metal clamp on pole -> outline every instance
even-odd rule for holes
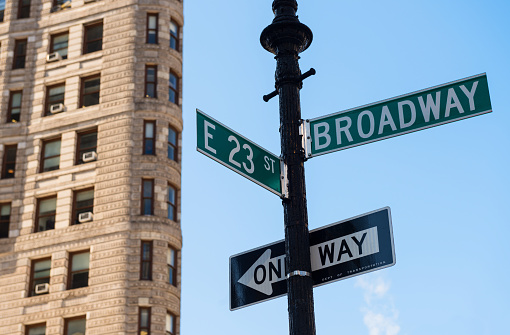
[[[293,276],[310,277],[311,277],[311,275],[310,273],[306,271],[296,270],[291,272],[286,275],[286,279],[288,279]]]

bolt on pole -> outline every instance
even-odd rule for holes
[[[297,9],[297,0],[274,0],[272,6],[275,17],[272,23],[261,32],[260,42],[266,50],[276,55],[275,92],[263,97],[266,101],[279,94],[281,149],[283,161],[287,165],[288,187],[288,198],[283,199],[285,233],[286,267],[289,272],[287,276],[288,307],[289,317],[289,335],[315,335],[315,325],[313,295],[313,283],[311,275],[311,270],[304,164],[305,159],[300,132],[301,119],[300,100],[300,90],[302,86],[302,80],[316,71],[311,70],[302,76],[299,66],[299,53],[307,49],[311,42],[313,36],[311,30],[305,25],[300,23],[296,15]]]

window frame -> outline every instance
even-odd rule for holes
[[[159,44],[159,40],[158,42],[159,36],[159,13],[147,13],[146,32],[146,43],[149,44]],[[156,28],[150,28],[150,17],[155,17],[156,22],[155,27]],[[150,42],[150,33],[153,32],[155,37],[155,42]]]
[[[90,270],[90,249],[86,250],[83,250],[69,253],[68,271],[67,284],[67,290],[77,289],[80,288],[87,287],[89,286]],[[89,265],[87,269],[78,270],[76,271],[72,271],[73,260],[74,256],[82,254],[86,254],[87,252],[89,256]],[[87,285],[85,286],[73,287],[73,275],[80,273],[85,273],[83,272],[87,272]]]
[[[23,97],[23,91],[21,90],[18,90],[14,91],[10,91],[9,98],[9,102],[7,114],[7,118],[6,123],[15,123],[20,122],[21,118],[22,101]],[[20,94],[20,102],[19,106],[13,106],[13,98],[15,94]],[[12,113],[13,109],[19,109],[19,113],[17,113],[18,117],[17,119],[13,119],[13,115]]]
[[[82,316],[77,316],[69,318],[64,318],[64,335],[71,335],[73,334],[69,334],[69,329],[68,331],[69,326],[69,322],[77,320],[84,319],[85,321],[85,329],[83,334],[86,334],[86,315],[80,315]]]
[[[166,319],[165,317],[165,334],[168,335],[176,335],[177,317],[175,314],[167,310],[166,316],[167,315],[168,315],[172,318],[172,322],[171,327],[173,328],[173,332],[167,330],[167,326]]]
[[[169,182],[167,185],[167,195],[166,199],[167,205],[167,218],[175,222],[177,222],[177,211],[178,189],[171,184]],[[170,189],[173,189],[174,193],[174,202],[173,204],[170,200]],[[173,209],[173,218],[169,218],[168,211],[169,206]]]
[[[178,147],[180,133],[172,126],[170,124],[168,127],[167,146],[167,158],[172,160],[176,162],[179,162],[178,151],[179,145]],[[175,144],[170,141],[170,133],[172,130],[175,134]],[[174,153],[173,158],[169,157],[169,148],[172,148],[173,152]]]
[[[5,238],[9,238],[10,226],[10,221],[12,213],[12,203],[8,202],[4,203],[0,203],[0,232],[1,234],[2,230],[5,230],[7,234],[3,237],[0,234],[0,238]],[[9,214],[7,219],[2,219],[2,217],[1,212],[4,206],[9,206]],[[5,224],[5,227],[1,227],[4,226]]]
[[[175,20],[171,19],[170,21],[169,34],[170,38],[169,39],[169,46],[170,48],[179,52],[180,50],[180,45],[179,41],[180,37],[179,38],[181,28],[180,24],[178,24]],[[172,26],[173,23],[177,28],[176,32],[174,33],[171,28]],[[176,48],[172,47],[172,44],[173,40],[175,43],[175,47]]]
[[[146,64],[145,67],[145,84],[144,97],[147,98],[157,98],[157,90],[158,72],[157,65],[153,64]],[[154,70],[154,78],[153,82],[148,80],[149,75],[149,71],[150,69]],[[153,85],[153,92],[154,92],[153,96],[149,95],[149,88],[148,90],[149,85]]]
[[[146,335],[150,335],[151,323],[151,307],[145,306],[139,306],[138,321],[138,333],[136,334],[141,334],[142,331],[146,331]],[[148,312],[147,321],[147,325],[142,325],[142,311],[146,311]]]
[[[12,70],[20,69],[24,69],[26,66],[26,59],[28,47],[28,39],[26,38],[24,39],[16,39],[15,42],[13,60]],[[24,51],[20,53],[19,51],[19,47],[23,42],[24,44]],[[19,64],[18,65],[18,60],[22,60],[21,59],[23,60],[23,65]]]
[[[146,215],[150,216],[154,215],[154,179],[147,179],[143,178],[142,180],[141,195],[141,215]],[[151,184],[151,193],[150,197],[146,197],[144,196],[145,192],[145,182],[150,182]],[[146,214],[145,207],[144,203],[146,199],[150,199],[150,214]]]
[[[157,139],[156,132],[157,127],[156,129],[157,123],[156,125],[156,120],[144,120],[143,131],[143,155],[156,155],[156,137]],[[148,137],[147,132],[147,126],[150,124],[154,125],[153,126],[153,137]],[[147,146],[150,140],[151,142],[152,140],[152,153],[151,153],[147,150]]]
[[[23,4],[24,0],[19,0],[18,5],[18,13],[17,18],[20,19],[28,18],[30,17],[31,1],[32,0],[28,0],[28,5],[25,5]],[[28,13],[26,10],[28,6]],[[26,15],[27,16],[22,16],[22,15]]]
[[[103,50],[102,45],[103,47],[104,27],[102,19],[101,21],[100,21],[84,24],[83,40],[82,51],[82,55],[83,55]],[[88,34],[90,33],[90,29],[92,29],[99,26],[101,26],[101,38],[97,38],[92,40],[87,40],[88,38]],[[101,46],[99,49],[89,50],[90,46],[90,44],[92,44],[97,41],[101,41]]]
[[[61,137],[51,139],[43,140],[42,145],[41,155],[40,164],[40,173],[48,172],[60,169],[60,165],[61,147],[62,144]],[[60,145],[59,154],[57,155],[51,156],[49,157],[45,157],[46,147],[49,143],[56,142],[56,141],[60,141]],[[44,168],[44,163],[47,159],[56,158],[54,157],[59,157],[59,164],[57,168],[56,169],[46,170]]]
[[[49,51],[50,53],[59,52],[59,53],[63,60],[68,58],[68,56],[69,38],[69,33],[68,31],[64,31],[66,32],[57,33],[50,36],[50,49]],[[54,43],[56,38],[64,35],[67,35],[68,39],[67,40],[66,55],[62,55],[59,51],[64,49],[65,48],[61,48],[55,49]]]
[[[83,108],[100,104],[100,100],[101,76],[100,74],[94,74],[96,75],[91,75],[86,77],[82,77],[81,80],[80,91],[80,95],[79,108]],[[95,91],[85,94],[85,84],[87,81],[91,81],[96,79],[99,79],[99,88]],[[84,104],[85,96],[87,96],[95,94],[95,92],[99,94],[97,103],[88,105],[86,107]]]
[[[50,111],[51,104],[52,105],[53,105],[61,103],[64,105],[65,99],[65,91],[66,83],[65,82],[47,86],[46,88],[45,107],[44,116],[48,116],[53,115]],[[61,100],[55,101],[57,102],[50,103],[50,90],[56,88],[60,88],[58,87],[63,87],[64,89],[64,93]]]
[[[25,334],[30,335],[30,329],[32,329],[44,326],[45,328],[45,335],[46,333],[46,322],[42,323],[26,325],[25,328]]]
[[[2,163],[1,175],[1,179],[8,179],[15,178],[16,167],[17,151],[17,144],[13,144],[15,145],[5,145],[4,147]],[[14,149],[14,158],[13,162],[8,160],[9,149]],[[9,173],[8,175],[8,170],[9,166],[13,167],[12,177]]]
[[[43,257],[45,258],[33,259],[32,258],[30,265],[31,265],[30,270],[30,279],[28,297],[39,296],[35,294],[35,264],[39,262],[44,262],[49,260],[50,262],[50,266],[49,271],[50,269],[50,274],[46,277],[36,278],[39,279],[48,279],[48,284],[50,283],[51,279],[51,257]]]
[[[177,105],[179,105],[180,96],[180,78],[177,74],[177,73],[171,70],[169,74],[169,79],[168,83],[169,91],[169,95],[168,100],[173,103]],[[171,79],[173,75],[176,79],[176,83],[174,88],[171,84]],[[170,99],[171,95],[170,94],[170,89],[175,95],[175,101],[173,101]]]
[[[153,241],[149,241],[143,240],[141,241],[140,254],[140,280],[147,280],[152,281],[153,257]],[[144,246],[148,246],[149,248],[149,255],[148,259],[144,259]],[[148,264],[148,271],[147,278],[144,274],[144,264]]]
[[[3,2],[3,7],[4,8],[0,9],[0,23],[4,22],[4,16],[5,12],[6,0],[2,0],[4,1],[0,1],[1,2]]]
[[[97,153],[97,138],[98,132],[97,128],[93,128],[85,131],[79,132],[77,134],[76,150],[75,161],[75,165],[87,164],[84,162],[82,160],[83,153],[93,151]],[[96,133],[96,142],[95,146],[93,146],[82,148],[80,144],[80,141],[82,137],[88,135]]]
[[[177,279],[178,259],[178,250],[174,248],[170,245],[168,245],[168,247],[167,252],[171,254],[171,250],[172,251],[174,256],[172,260],[174,264],[172,266],[171,262],[168,262],[169,258],[167,254],[167,256],[168,282],[171,286],[177,287]],[[170,270],[172,270],[172,276],[170,276]]]
[[[80,213],[89,212],[93,212],[95,196],[95,193],[93,192],[92,201],[92,205],[88,206],[78,207],[77,200],[78,194],[87,192],[91,191],[94,191],[94,187],[89,187],[91,188],[87,188],[73,191],[73,203],[72,212],[71,225],[74,225],[83,224],[78,221],[78,217]],[[86,210],[86,209],[90,209],[91,210]]]
[[[39,222],[41,218],[54,216],[53,228],[51,229],[46,229],[42,231],[46,231],[55,229],[56,216],[57,200],[57,195],[52,195],[46,197],[38,198],[37,200],[36,207],[37,205],[36,211],[36,215],[34,227],[34,233],[41,232],[39,228]],[[54,197],[55,201],[55,209],[53,214],[46,214],[42,215],[40,214],[40,210],[41,202],[45,200],[53,199]]]

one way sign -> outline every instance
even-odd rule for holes
[[[314,287],[391,266],[395,264],[395,259],[390,208],[386,207],[381,209],[323,227],[310,231],[310,249],[313,281]],[[230,257],[230,309],[234,310],[287,294],[285,260],[285,246],[283,240],[239,254]]]

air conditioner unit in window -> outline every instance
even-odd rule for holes
[[[62,56],[57,52],[52,52],[54,53],[49,53],[46,58],[47,62],[52,62],[62,60]]]
[[[60,103],[58,104],[56,104],[50,105],[50,112],[51,114],[55,114],[63,112],[65,109],[65,108],[64,104]]]
[[[83,153],[82,158],[83,162],[89,162],[97,160],[97,153],[93,151],[89,152]]]
[[[49,291],[49,284],[47,283],[42,283],[44,284],[39,284],[35,286],[35,294],[41,294],[48,293]]]
[[[93,220],[93,213],[91,212],[83,212],[85,213],[80,213],[78,217],[78,220],[80,223],[89,222]]]

